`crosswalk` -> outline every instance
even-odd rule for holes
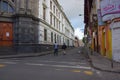
[[[89,66],[85,66],[86,63],[82,63],[72,62],[67,62],[61,61],[63,62],[51,61],[43,60],[39,60],[34,62],[33,61],[23,62],[21,65],[31,66],[36,67],[36,66],[41,67],[49,67],[50,69],[50,67],[55,70],[58,71],[64,71],[76,73],[81,73],[91,76],[96,72]],[[6,67],[7,64],[7,66],[12,65],[16,65],[20,63],[22,61],[20,60],[16,61],[12,60],[13,61],[0,61],[0,69],[3,69],[1,68]]]

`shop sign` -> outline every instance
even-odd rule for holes
[[[103,18],[103,21],[107,21],[107,20],[110,20],[117,17],[120,17],[120,0],[103,0],[101,1],[100,6],[101,6],[101,13]],[[115,14],[117,14],[116,16]],[[115,16],[114,15],[115,15]]]

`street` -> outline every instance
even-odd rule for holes
[[[108,72],[99,71],[92,68],[89,63],[87,59],[86,59],[82,53],[80,53],[80,49],[77,48],[69,50],[66,51],[66,55],[63,55],[60,51],[58,56],[55,56],[52,54],[41,56],[35,57],[17,58],[0,59],[0,80],[120,80],[120,74]]]

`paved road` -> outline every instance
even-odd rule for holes
[[[60,52],[58,56],[54,56],[53,54],[43,56],[35,57],[20,58],[4,59],[0,59],[0,80],[120,80],[120,76],[119,74],[103,72],[95,70],[96,69],[91,68],[88,62],[80,52],[79,54],[79,49],[71,49],[73,50],[68,50],[66,55],[62,55]]]

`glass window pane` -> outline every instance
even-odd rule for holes
[[[7,2],[2,2],[1,6],[1,10],[5,12],[8,12],[8,6]]]
[[[14,12],[14,8],[13,10],[12,6],[9,5],[9,11],[7,12]]]
[[[47,31],[48,30],[44,29],[44,40],[47,41]]]
[[[1,0],[0,2],[0,12],[1,10]]]

